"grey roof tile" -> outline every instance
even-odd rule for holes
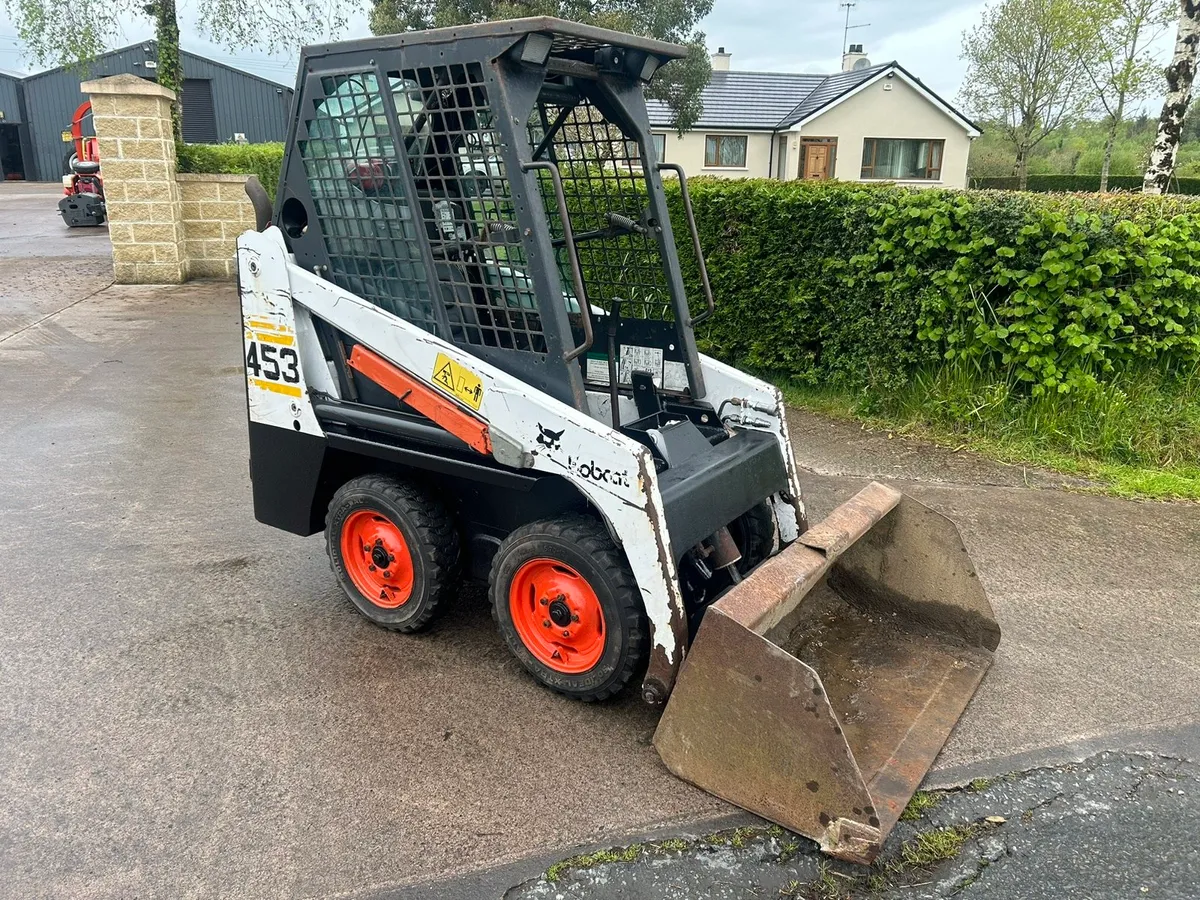
[[[695,127],[735,127],[772,129],[804,98],[827,78],[819,74],[714,71],[711,80],[702,93],[703,114]],[[648,100],[647,104],[652,126],[670,126],[672,119],[671,111],[663,101]]]
[[[813,90],[800,100],[794,108],[782,116],[778,124],[782,127],[789,127],[814,113],[844,94],[888,68],[898,65],[893,61],[861,69],[838,73],[828,76]]]

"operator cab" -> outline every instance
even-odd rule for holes
[[[683,172],[656,159],[642,89],[662,64],[687,52],[679,46],[546,17],[390,36],[303,50],[297,94],[299,101],[274,215],[299,263],[379,306],[455,344],[647,444],[662,470],[670,464],[660,430],[672,422],[691,421],[707,443],[723,441],[728,433],[708,405],[692,327],[711,311],[711,294],[698,251],[700,298],[689,297],[682,279],[661,174],[671,169],[687,198]],[[318,323],[321,343],[346,396],[388,408],[398,404],[344,364],[352,349],[341,334]],[[689,203],[685,203],[694,248],[699,248]]]

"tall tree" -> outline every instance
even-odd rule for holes
[[[549,15],[687,45],[688,56],[669,65],[656,75],[646,95],[666,102],[674,114],[674,126],[680,133],[691,127],[702,114],[701,94],[711,75],[711,63],[705,47],[705,36],[696,26],[711,11],[714,0],[513,0],[372,0],[370,23],[372,33],[381,34],[527,16]]]
[[[5,8],[13,20],[28,55],[38,64],[68,66],[86,74],[91,60],[112,47],[130,17],[146,16],[154,22],[158,62],[155,72],[158,83],[174,91],[177,97],[173,113],[176,140],[181,140],[181,92],[183,77],[179,44],[179,24],[175,0],[98,0],[89,4],[63,0],[4,0]],[[282,47],[293,47],[302,37],[336,33],[344,27],[347,17],[338,0],[207,0],[197,6],[197,23],[201,34],[230,49],[255,48],[272,51]]]
[[[959,97],[978,118],[998,123],[1015,151],[1014,172],[1022,189],[1027,185],[1029,152],[1057,129],[1082,115],[1092,103],[1095,92],[1083,61],[1098,56],[1098,35],[1106,17],[1105,4],[1099,0],[1000,0],[984,9],[980,24],[963,34],[963,57],[968,63],[968,73]]]
[[[1150,47],[1168,26],[1173,16],[1175,0],[1110,0],[1111,21],[1099,30],[1099,54],[1085,56],[1082,61],[1095,90],[1099,107],[1104,111],[1107,124],[1107,134],[1101,170],[1100,191],[1106,193],[1114,145],[1128,105],[1144,98],[1156,87],[1161,74],[1160,65]]]
[[[1197,47],[1200,42],[1200,0],[1179,0],[1179,12],[1174,55],[1165,72],[1168,90],[1161,113],[1156,137],[1144,175],[1143,193],[1165,193],[1174,172],[1183,120],[1189,106],[1196,67]]]

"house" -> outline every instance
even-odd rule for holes
[[[881,181],[965,188],[970,142],[981,133],[977,126],[895,61],[873,66],[857,44],[843,58],[843,71],[832,75],[737,71],[730,68],[731,55],[722,48],[712,57],[713,76],[702,94],[703,114],[693,128],[681,135],[671,128],[672,112],[662,101],[647,101],[658,159],[682,165],[689,174],[728,177],[767,177],[784,180],[834,178],[851,181]]]
[[[158,48],[152,40],[100,54],[83,75],[64,66],[31,75],[0,72],[0,180],[19,178],[36,181],[57,181],[62,177],[72,146],[61,139],[77,108],[88,98],[79,91],[82,80],[126,73],[154,80]],[[293,89],[184,50],[180,54],[184,77],[182,95],[184,140],[193,143],[228,142],[241,133],[249,142],[282,141],[285,137]],[[91,133],[90,121],[84,121],[84,133]]]

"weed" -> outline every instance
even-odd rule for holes
[[[809,896],[814,900],[842,900],[846,895],[841,884],[835,878],[834,874],[827,863],[821,862],[818,877],[809,886]]]
[[[985,790],[993,784],[994,779],[986,778],[976,778],[971,781],[969,785],[969,790],[975,792],[981,792]]]
[[[547,881],[554,882],[559,880],[563,875],[572,870],[587,868],[604,863],[621,862],[632,862],[639,858],[645,849],[642,844],[634,844],[627,847],[603,850],[590,854],[581,855],[561,861],[549,867],[545,876]]]
[[[918,819],[927,811],[935,807],[941,801],[941,796],[937,793],[922,791],[917,791],[901,814],[900,819],[904,821],[914,821]]]
[[[977,824],[953,826],[919,833],[912,839],[904,843],[900,849],[900,862],[896,865],[901,869],[925,867],[956,857],[965,843],[979,832],[980,828]]]

